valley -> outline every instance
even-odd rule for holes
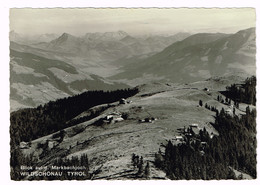
[[[119,82],[107,78],[121,72],[120,67],[116,61],[123,58],[126,60],[129,58],[133,60],[144,57],[161,50],[173,42],[188,37],[189,33],[180,33],[169,37],[157,36],[145,38],[133,38],[123,31],[99,33],[88,33],[83,37],[76,37],[66,33],[48,42],[32,42],[33,39],[24,38],[13,31],[10,34],[10,55],[11,59],[10,66],[11,77],[10,81],[11,85],[11,111],[26,107],[34,107],[52,100],[72,95],[88,90],[112,90],[126,88],[133,85],[123,82]],[[53,38],[54,34],[48,34],[49,37]],[[44,38],[44,36],[38,36],[35,38]]]

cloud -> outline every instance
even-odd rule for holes
[[[101,9],[97,8],[65,9],[60,8],[48,9],[31,9],[10,9],[10,29],[18,32],[19,33],[29,34],[50,33],[57,33],[68,32],[76,35],[83,34],[87,32],[98,32],[124,30],[132,34],[139,34],[153,32],[159,32],[170,33],[177,32],[181,30],[186,30],[192,32],[206,31],[215,32],[233,32],[250,27],[255,26],[255,10],[251,8],[228,8],[224,9],[214,8],[210,9],[200,8],[174,8],[160,9],[156,8],[138,9],[113,8]]]

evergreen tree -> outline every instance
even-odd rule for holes
[[[165,171],[167,176],[172,179],[236,179],[234,172],[230,168],[238,169],[249,174],[254,178],[256,178],[256,122],[256,111],[247,107],[246,114],[239,117],[235,115],[232,116],[226,113],[222,107],[221,111],[216,116],[215,122],[213,125],[220,135],[214,137],[211,139],[206,129],[200,130],[198,135],[194,134],[191,138],[192,142],[187,141],[185,144],[174,145],[169,141],[165,148],[165,155],[160,159],[158,154],[155,155],[156,159],[155,166]],[[201,142],[206,142],[206,144],[201,145]],[[163,166],[159,165],[163,163]]]
[[[132,156],[132,163],[134,168],[134,170],[139,162],[139,156],[137,156],[137,155],[133,153]]]
[[[163,165],[164,163],[164,159],[160,151],[159,152],[155,154],[155,161],[154,161],[156,168],[157,166],[160,170],[161,169],[165,166]]]
[[[203,106],[203,104],[202,100],[199,100],[199,105],[202,106]]]
[[[138,170],[137,175],[142,176],[143,172],[143,157],[141,156],[140,160],[137,166],[138,168]]]
[[[239,109],[239,102],[237,102],[236,108]]]
[[[144,170],[144,176],[147,180],[149,178],[150,174],[150,169],[149,162],[147,162],[147,163]]]
[[[225,101],[225,103],[228,103],[229,100],[226,96]]]

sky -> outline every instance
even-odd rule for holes
[[[131,35],[156,34],[173,34],[179,32],[188,32],[192,33],[203,32],[219,32],[232,33],[251,27],[255,27],[255,8],[227,8],[223,9],[217,8],[161,8],[139,8],[135,9],[125,8],[109,8],[105,9],[97,8],[76,8],[72,9],[64,8],[40,9],[23,8],[17,9],[14,8],[10,10],[10,30],[13,30],[18,33],[28,35],[51,33],[61,34],[65,32],[78,36],[83,35],[89,32],[98,32],[125,31]]]

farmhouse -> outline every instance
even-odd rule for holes
[[[198,124],[190,124],[189,126],[192,128],[198,128]]]
[[[113,119],[113,115],[107,115],[106,117],[106,121],[107,120]]]
[[[20,149],[28,149],[29,147],[27,142],[20,142],[20,147],[19,145]]]
[[[158,119],[153,117],[152,118],[148,117],[144,119],[140,119],[139,122],[141,123],[145,122],[148,123],[152,123]]]
[[[209,90],[209,89],[205,87],[203,90],[208,92]]]
[[[174,140],[179,141],[183,141],[184,140],[183,136],[175,136]]]
[[[119,104],[129,104],[133,102],[131,100],[127,101],[126,99],[122,98],[121,100],[120,98]]]
[[[57,144],[58,146],[58,142],[54,140],[52,141],[48,140],[48,148],[51,149],[55,147]]]
[[[114,112],[108,115],[104,118],[103,122],[108,123],[119,122],[124,120],[124,117],[123,119],[121,113],[118,113]]]
[[[121,117],[116,117],[118,118],[114,118],[115,123],[116,122],[119,122],[125,120]]]
[[[127,104],[127,103],[126,99],[122,98],[121,100],[120,98],[119,104]]]
[[[226,109],[225,112],[227,114],[232,114],[232,110],[230,109]]]
[[[153,120],[149,118],[145,118],[145,122],[147,122],[151,123],[152,121]]]

